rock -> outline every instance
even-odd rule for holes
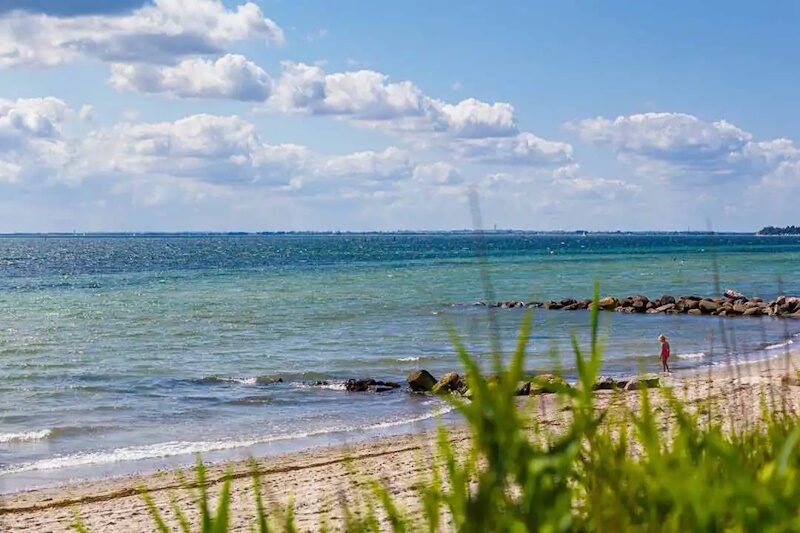
[[[636,377],[630,379],[623,389],[627,391],[638,390],[645,388],[656,388],[660,387],[660,379],[657,375],[649,374]]]
[[[675,305],[674,303],[666,303],[654,309],[655,312],[659,313],[663,313],[670,310],[674,309]]]
[[[401,387],[398,383],[382,381],[371,379],[349,379],[345,384],[345,389],[349,392],[384,392]]]
[[[563,307],[562,309],[565,310],[576,310],[580,309],[580,303],[576,302],[574,302]]]
[[[628,382],[627,380],[618,380],[608,376],[602,376],[597,379],[592,388],[594,390],[607,390],[624,389]]]
[[[692,308],[687,311],[688,314],[695,315],[701,315],[702,313],[700,309],[698,308]]]
[[[785,304],[787,299],[786,296],[779,296],[775,301],[774,303],[781,307]]]
[[[531,382],[530,395],[537,395],[554,392],[549,386],[566,386],[567,384],[565,380],[561,376],[557,376],[552,374],[542,374],[535,377],[535,381]]]
[[[753,307],[747,307],[743,313],[742,312],[743,316],[760,316],[762,313],[761,307],[755,306]]]
[[[515,396],[526,396],[530,394],[531,388],[531,382],[527,381],[524,381],[519,383],[515,392]]]
[[[544,303],[543,306],[546,309],[555,309],[553,310],[561,309],[561,304],[557,302],[551,300]]]
[[[460,379],[459,375],[455,372],[451,372],[443,375],[439,380],[432,388],[431,391],[435,394],[448,393],[459,389]]]
[[[753,297],[749,299],[750,302],[761,303],[764,301],[759,297]]]
[[[423,369],[421,370],[414,371],[407,375],[407,381],[411,389],[418,392],[422,391],[426,392],[431,390],[437,383],[437,381],[430,373]]]
[[[645,296],[641,295],[637,295],[633,297],[633,302],[632,307],[638,312],[644,312],[647,308],[648,302],[649,304],[649,299]]]
[[[633,297],[628,296],[620,300],[618,305],[621,307],[632,307],[633,305]]]
[[[660,298],[660,302],[661,306],[663,306],[667,304],[675,304],[676,300],[673,296],[669,295],[664,295]]]
[[[723,293],[726,298],[733,299],[733,300],[740,299],[745,299],[745,296],[741,293],[731,289],[725,289],[724,293]]]
[[[748,309],[747,304],[743,303],[737,303],[733,305],[733,311],[739,314],[743,314]]]
[[[720,306],[720,304],[712,300],[704,299],[699,302],[699,307],[700,311],[704,314],[710,314],[715,311],[717,311]]]
[[[626,306],[624,307],[618,307],[617,306],[616,311],[624,313],[634,313],[637,311],[631,306]]]
[[[275,378],[271,376],[258,376],[256,379],[256,384],[261,385],[269,385],[279,383],[283,383],[283,379],[281,377]]]
[[[566,298],[568,299],[563,299],[559,302],[563,308],[574,304],[578,302],[576,300],[571,298]]]
[[[612,310],[616,308],[619,302],[616,298],[609,296],[602,298],[598,301],[598,308],[606,310]]]
[[[592,300],[590,299],[585,299],[580,302],[579,302],[581,310],[582,309],[588,309],[590,308],[592,304]]]
[[[781,384],[787,386],[795,386],[800,387],[800,377],[796,374],[786,374],[781,377]]]
[[[654,301],[648,301],[645,307],[648,311],[658,307],[658,302]]]
[[[689,299],[685,299],[687,300],[684,300],[684,308],[688,311],[695,310],[699,310],[699,306],[700,300]]]

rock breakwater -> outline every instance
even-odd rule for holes
[[[721,297],[714,297],[691,295],[674,296],[666,294],[653,299],[641,294],[623,297],[607,296],[598,299],[598,306],[600,310],[630,313],[708,315],[724,317],[750,317],[767,316],[800,319],[800,297],[782,296],[768,301],[758,297],[747,297],[728,288]],[[477,302],[473,305],[503,309],[522,308],[541,308],[551,310],[585,310],[591,308],[592,300],[567,298],[558,301],[528,302],[513,300],[493,303]]]

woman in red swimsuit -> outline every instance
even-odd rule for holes
[[[671,372],[668,365],[667,361],[670,355],[670,345],[665,335],[661,334],[658,338],[661,346],[661,352],[660,356],[662,365],[662,371],[669,373]]]

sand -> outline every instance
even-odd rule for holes
[[[392,495],[412,513],[419,506],[414,486],[428,474],[427,465],[435,452],[434,431],[424,433],[385,437],[354,445],[329,447],[259,459],[258,466],[263,473],[262,490],[270,501],[284,503],[293,497],[297,527],[301,530],[315,531],[325,519],[334,529],[340,524],[339,503],[343,498],[350,501],[362,490],[366,479],[377,478],[384,482]],[[96,532],[142,532],[154,530],[152,520],[138,491],[140,487],[146,487],[173,527],[178,525],[170,509],[171,497],[190,512],[194,509],[192,495],[182,486],[180,475],[193,480],[193,471],[168,472],[87,482],[0,496],[0,531],[67,532],[77,512],[90,530]],[[762,390],[775,409],[782,405],[796,412],[800,409],[800,387],[781,384],[781,378],[789,368],[800,368],[800,352],[787,353],[773,360],[672,375],[669,381],[677,395],[683,397],[690,407],[699,405],[701,399],[712,398],[716,400],[715,417],[737,430],[757,423],[760,415]],[[252,525],[254,504],[250,466],[244,461],[209,466],[210,494],[217,494],[226,471],[232,474],[232,531],[248,531]],[[531,400],[521,400],[524,408],[546,428],[556,432],[569,420],[569,413],[552,394]],[[620,409],[625,405],[635,409],[639,399],[637,392],[614,393],[598,392],[598,408]],[[456,425],[449,431],[456,450],[466,450],[471,439],[465,427]],[[656,412],[664,412],[659,395],[653,395]],[[668,431],[668,420],[662,420],[662,427]]]

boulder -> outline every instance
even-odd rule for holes
[[[562,306],[559,302],[551,301],[544,302],[543,307],[546,309],[552,309],[556,310],[562,308]]]
[[[641,295],[637,295],[633,297],[633,302],[632,307],[638,312],[644,312],[647,308],[648,302],[649,304],[649,299],[645,296]]]
[[[531,383],[531,387],[529,391],[530,395],[537,395],[554,392],[549,386],[566,386],[567,384],[565,380],[561,376],[557,376],[552,374],[543,374],[535,376],[535,380]]]
[[[634,390],[638,390],[646,388],[656,388],[660,387],[660,379],[657,375],[649,374],[639,376],[629,379],[623,390],[629,391]]]
[[[745,299],[745,296],[741,293],[731,289],[725,289],[723,294],[727,298],[734,300],[741,299]]]
[[[743,313],[742,312],[743,316],[760,316],[762,313],[761,307],[757,306],[752,306],[754,307],[747,307]]]
[[[669,295],[664,295],[660,298],[660,302],[661,306],[663,306],[667,304],[675,304],[676,300],[673,296]]]
[[[781,377],[781,384],[787,386],[793,386],[800,387],[800,375],[796,374],[786,374]]]
[[[580,303],[576,302],[574,302],[563,307],[563,310],[576,310],[580,309]]]
[[[458,390],[460,383],[460,376],[455,372],[450,372],[443,375],[436,384],[432,387],[431,391],[435,394],[446,393],[452,392]]]
[[[618,305],[621,307],[632,307],[633,305],[633,297],[628,296],[620,300]]]
[[[701,315],[702,313],[702,311],[698,308],[692,308],[687,311],[688,314],[695,315]]]
[[[568,299],[563,299],[559,302],[563,308],[574,304],[577,303],[577,300],[570,298],[566,298]]]
[[[671,310],[675,308],[675,304],[673,303],[666,303],[654,309],[655,312],[659,313],[663,313]]]
[[[635,307],[630,306],[626,306],[624,307],[618,307],[617,306],[616,311],[624,313],[635,313],[636,311]]]
[[[627,380],[618,380],[614,378],[607,376],[600,376],[595,382],[592,388],[594,391],[601,390],[611,390],[624,389],[628,382]]]
[[[743,314],[748,309],[747,304],[743,303],[736,303],[735,305],[734,303],[732,310],[735,312],[739,314]]]
[[[530,395],[531,387],[531,382],[527,381],[524,381],[519,383],[515,391],[515,396],[526,396]]]
[[[710,314],[718,310],[720,306],[720,304],[712,300],[704,299],[699,302],[698,306],[700,310],[703,314]]]
[[[699,309],[699,306],[700,300],[690,299],[685,299],[684,302],[683,307],[688,311]]]
[[[261,385],[270,385],[278,383],[283,383],[284,380],[280,377],[276,378],[271,376],[258,376],[256,379],[256,384]]]
[[[370,379],[349,379],[345,384],[345,389],[349,392],[383,392],[392,390],[401,386],[397,383]]]
[[[412,391],[423,392],[429,391],[437,384],[437,380],[428,372],[423,369],[411,372],[407,377],[407,381]]]
[[[600,309],[611,310],[615,309],[619,303],[617,299],[608,295],[607,297],[601,298],[598,302],[598,306]]]

